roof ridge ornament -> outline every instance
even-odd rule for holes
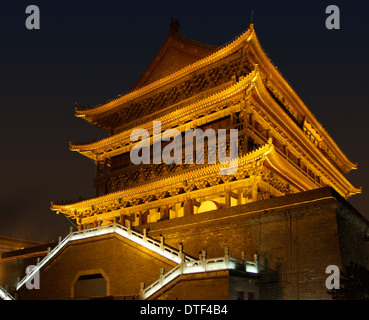
[[[254,10],[251,10],[251,13],[250,24],[249,28],[252,28],[253,30],[254,24]]]
[[[179,20],[175,19],[172,16],[171,18],[170,27],[170,31],[173,31],[179,33],[180,24]]]

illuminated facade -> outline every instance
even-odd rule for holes
[[[96,227],[99,220],[103,224],[117,221],[123,225],[131,220],[133,226],[155,222],[162,219],[172,219],[200,212],[203,201],[213,201],[224,207],[229,207],[250,202],[314,189],[330,185],[345,198],[361,192],[347,181],[344,175],[357,167],[344,154],[288,84],[264,52],[252,26],[225,47],[215,48],[185,38],[172,29],[159,52],[132,90],[126,94],[91,109],[76,108],[76,115],[105,130],[111,135],[107,138],[90,144],[70,144],[70,148],[96,162],[96,175],[95,179],[96,197],[75,203],[66,204],[52,203],[52,209],[76,220],[79,226]],[[239,160],[237,174],[219,177],[219,164],[206,165],[207,154],[204,165],[168,165],[164,164],[134,165],[130,163],[130,151],[134,145],[129,138],[133,129],[142,128],[152,133],[152,121],[161,121],[163,131],[173,127],[183,133],[186,129],[231,128],[239,129]],[[225,145],[217,148],[229,147]]]
[[[295,285],[302,282],[300,272],[315,271],[316,261],[303,268],[295,263],[298,247],[302,253],[308,245],[306,256],[297,258],[309,260],[313,250],[321,260],[320,273],[324,264],[345,265],[344,251],[336,235],[348,226],[334,222],[334,230],[327,227],[331,223],[320,219],[343,220],[336,218],[337,212],[346,212],[339,217],[355,216],[361,231],[368,228],[367,221],[348,207],[344,199],[361,192],[346,179],[345,175],[358,166],[348,159],[272,63],[262,48],[252,23],[245,32],[223,47],[210,46],[189,39],[179,34],[177,21],[172,21],[170,32],[159,51],[139,80],[128,93],[92,108],[76,108],[75,115],[108,132],[108,137],[96,142],[85,144],[71,143],[69,148],[96,162],[95,197],[76,202],[52,203],[51,209],[76,221],[79,229],[57,247],[55,253],[76,240],[83,247],[84,236],[99,237],[113,234],[123,241],[132,241],[132,231],[141,239],[138,245],[154,255],[165,251],[163,238],[170,248],[184,247],[172,253],[176,259],[166,256],[168,273],[160,275],[160,292],[155,298],[193,298],[191,287],[182,290],[180,285],[165,287],[179,275],[184,282],[185,277],[201,271],[203,275],[216,272],[226,273],[228,291],[214,298],[284,298],[289,299],[304,298],[304,290]],[[219,170],[224,164],[206,164],[210,154],[217,150],[205,148],[205,164],[131,164],[130,152],[135,144],[129,140],[133,129],[142,128],[153,134],[152,121],[161,121],[161,131],[174,128],[183,133],[189,129],[238,129],[238,171],[231,175],[220,175]],[[139,282],[152,283],[152,279],[136,281],[137,297],[145,299],[152,287],[142,287],[139,295]],[[332,241],[330,260],[324,260],[320,241]],[[295,237],[309,237],[303,228],[319,232],[318,236],[310,234],[317,242],[306,241],[300,244]],[[121,292],[109,282],[105,295],[128,295]],[[324,282],[315,292],[317,298],[325,298]],[[238,287],[248,282],[247,296]],[[222,285],[217,282],[209,285],[222,291]],[[236,276],[230,270],[240,270],[245,274]],[[229,149],[229,141],[216,147]],[[146,245],[149,235],[152,247]],[[163,251],[155,252],[155,244]],[[262,288],[269,288],[269,293],[262,292]],[[362,261],[369,262],[367,253]],[[318,278],[323,281],[324,271]],[[198,251],[203,252],[197,260]],[[266,281],[262,283],[263,271]],[[183,147],[183,160],[186,155]]]

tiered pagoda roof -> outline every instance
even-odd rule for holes
[[[342,196],[347,197],[361,192],[361,188],[354,188],[343,175],[358,167],[342,151],[269,59],[260,44],[252,23],[245,32],[223,47],[208,46],[180,35],[174,23],[170,32],[156,56],[138,81],[128,93],[92,108],[76,108],[75,115],[109,132],[109,137],[96,142],[84,144],[70,143],[70,149],[98,162],[129,152],[134,145],[129,141],[131,130],[142,127],[152,133],[152,121],[161,121],[163,130],[175,128],[182,132],[237,113],[242,114],[245,120],[251,112],[262,129],[257,135],[261,136],[267,131],[264,141],[269,141],[255,151],[241,150],[238,172],[230,183],[237,184],[237,180],[248,179],[253,175],[247,166],[252,162],[267,169],[262,174],[272,176],[271,172],[278,173],[284,179],[285,185],[274,186],[274,194],[281,195],[291,192],[297,192],[328,185],[334,187]],[[70,204],[52,204],[52,210],[64,213],[75,218],[83,216],[84,222],[96,220],[95,206],[116,217],[118,208],[131,213],[149,206],[144,204],[154,197],[157,201],[168,196],[179,197],[182,191],[194,181],[190,191],[201,189],[201,177],[206,176],[209,181],[219,181],[212,185],[217,187],[222,183],[216,173],[219,168],[218,164],[192,167],[165,166],[165,168],[148,166],[136,166],[120,173],[118,190],[109,194]],[[273,177],[265,178],[272,185]],[[290,148],[282,152],[280,146]],[[304,166],[310,167],[304,173]],[[253,131],[256,125],[251,123]],[[157,170],[163,171],[159,176]]]

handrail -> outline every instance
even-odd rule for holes
[[[0,286],[0,299],[7,300],[14,300],[14,299],[7,291],[7,290]]]
[[[87,229],[79,230],[74,232],[70,232],[63,240],[60,239],[58,244],[23,278],[17,285],[16,290],[18,290],[26,283],[34,277],[36,273],[62,249],[69,242],[112,233],[116,233],[165,257],[179,264],[165,274],[161,275],[160,279],[155,282],[145,289],[142,286],[140,294],[141,299],[146,299],[168,283],[172,281],[180,275],[185,274],[228,269],[235,269],[240,266],[244,266],[244,271],[254,273],[259,273],[258,263],[232,257],[227,254],[223,257],[208,259],[204,258],[197,260],[186,256],[182,251],[176,250],[164,244],[164,241],[158,241],[147,237],[146,234],[142,234],[132,230],[128,227],[114,223],[108,225]],[[7,292],[0,287],[0,296],[7,296],[1,293]]]
[[[17,285],[16,290],[18,290],[28,281],[34,277],[37,272],[51,259],[69,242],[112,233],[116,233],[138,244],[143,246],[156,253],[174,262],[179,263],[182,261],[182,252],[174,249],[161,242],[147,237],[147,236],[135,231],[131,230],[132,229],[115,223],[106,225],[93,228],[80,230],[72,232],[68,235],[51,251],[25,276]],[[193,258],[184,255],[184,260],[188,262],[194,260]]]
[[[257,262],[249,261],[242,259],[226,256],[222,257],[207,259],[203,258],[203,259],[188,261],[183,261],[168,272],[166,274],[162,274],[159,279],[146,288],[143,286],[141,286],[140,294],[140,298],[143,300],[147,299],[167,284],[175,279],[179,276],[183,274],[187,274],[203,272],[210,271],[216,271],[228,269],[238,269],[239,266],[243,266],[246,272],[258,274],[259,270]]]

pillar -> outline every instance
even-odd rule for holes
[[[184,209],[184,216],[187,216],[193,214],[192,201],[191,199],[187,199],[185,200]]]
[[[138,215],[138,217],[136,213],[137,222],[136,225],[138,226],[142,224],[142,211],[139,211]]]
[[[119,219],[119,223],[123,226],[125,226],[125,222],[126,216],[123,214],[121,214]]]
[[[242,189],[238,189],[237,192],[237,205],[241,205],[242,203]]]
[[[95,196],[98,197],[99,195],[99,185],[96,180],[99,176],[99,167],[100,163],[97,159],[95,162]]]
[[[225,206],[226,208],[230,208],[231,206],[231,199],[230,190],[226,190],[225,193]]]

